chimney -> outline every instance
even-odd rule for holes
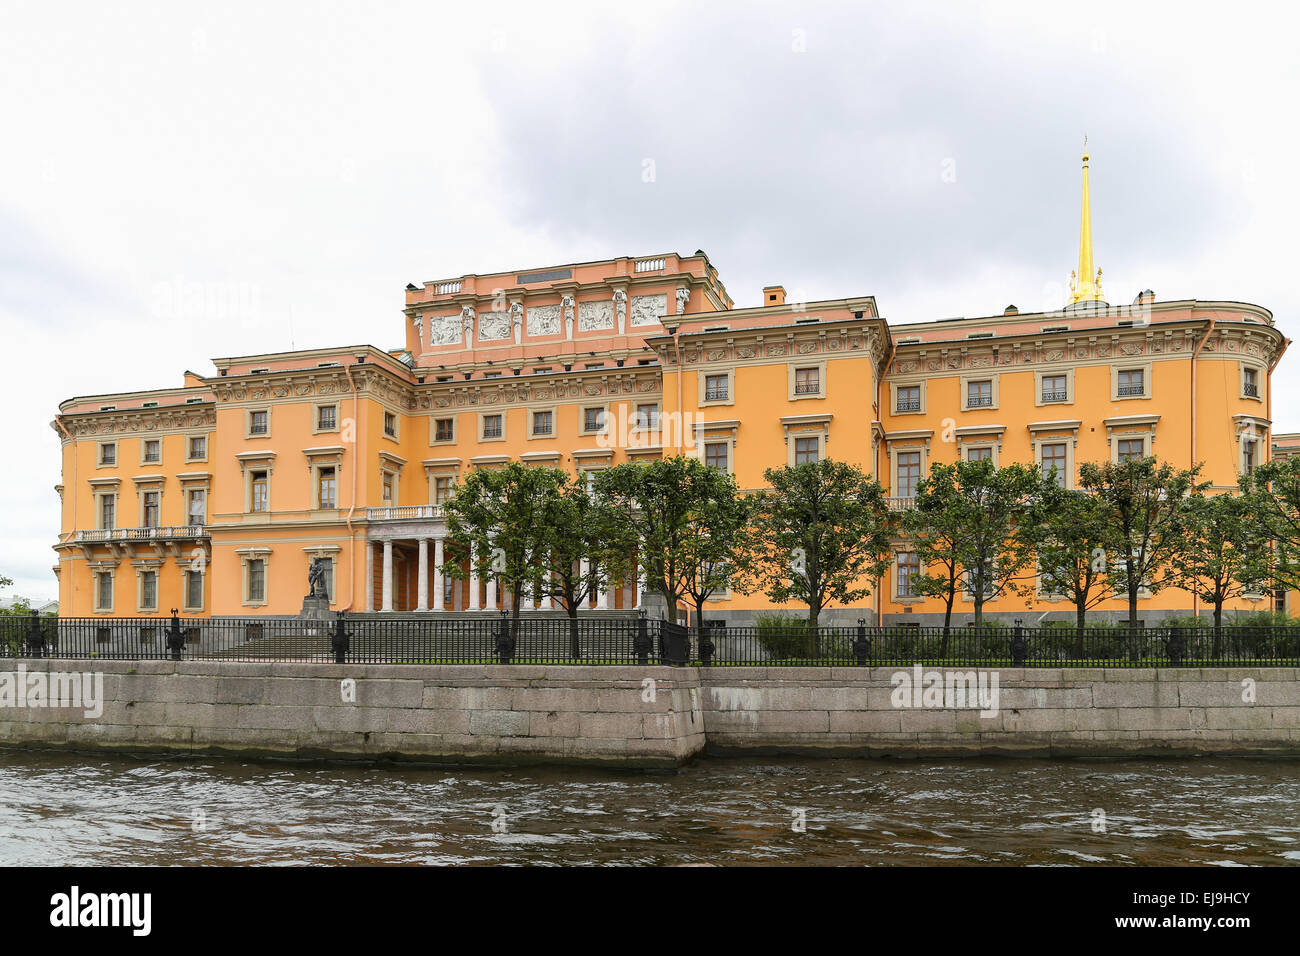
[[[1155,293],[1151,290],[1147,289],[1140,292],[1134,301],[1134,305],[1145,305],[1153,303],[1155,299]]]
[[[1018,308],[1013,304],[1006,306],[1004,311],[1004,315],[1018,315]]]
[[[786,292],[783,286],[777,285],[773,286],[764,287],[762,294],[763,306],[772,306],[783,305],[785,302]]]

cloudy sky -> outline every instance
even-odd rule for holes
[[[17,581],[5,594],[53,598],[59,451],[50,423],[59,401],[74,395],[179,385],[185,368],[211,374],[210,357],[367,342],[386,349],[403,343],[402,290],[407,282],[626,255],[705,249],[739,306],[757,305],[762,285],[782,282],[796,299],[874,294],[885,317],[897,322],[1059,307],[1077,255],[1080,150],[1086,133],[1092,160],[1095,253],[1111,303],[1127,303],[1144,287],[1166,298],[1237,299],[1266,305],[1291,336],[1300,299],[1295,276],[1298,62],[1283,4],[1117,4],[731,3],[462,4],[325,2],[312,4],[64,3],[4,1],[0,9],[0,306],[7,461],[0,470],[0,572]],[[1273,411],[1279,430],[1300,430],[1300,354],[1280,365]]]

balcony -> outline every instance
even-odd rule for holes
[[[1118,397],[1145,397],[1145,387],[1142,385],[1123,385],[1118,387],[1117,391]]]
[[[726,401],[729,397],[729,390],[724,387],[720,388],[706,388],[705,393],[705,401]]]
[[[915,505],[915,500],[914,496],[898,496],[886,498],[889,511],[903,511],[912,510]]]
[[[795,394],[805,395],[814,394],[818,394],[820,390],[819,382],[814,381],[812,382],[800,382],[795,384]]]
[[[991,396],[970,396],[967,401],[967,408],[992,407],[993,401]]]
[[[436,505],[419,505],[417,506],[396,506],[373,508],[366,508],[366,516],[368,521],[386,521],[441,518],[443,514],[443,507]]]
[[[76,541],[80,543],[141,542],[183,539],[200,539],[209,537],[209,533],[202,523],[183,526],[169,526],[80,530],[76,532]]]
[[[909,399],[905,400],[901,399],[897,402],[895,412],[919,412],[921,403],[919,398],[915,399]]]
[[[1041,403],[1063,403],[1068,401],[1068,392],[1065,390],[1046,390],[1042,392]]]

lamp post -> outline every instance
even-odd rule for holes
[[[171,660],[180,662],[182,651],[184,647],[184,638],[180,628],[177,608],[171,608],[171,620],[166,645],[171,654]]]
[[[857,666],[866,666],[871,651],[871,641],[867,636],[865,618],[858,618],[856,636],[852,648]]]

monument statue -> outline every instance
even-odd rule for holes
[[[308,574],[309,598],[327,598],[325,579],[325,565],[322,559],[317,557],[312,559]]]

